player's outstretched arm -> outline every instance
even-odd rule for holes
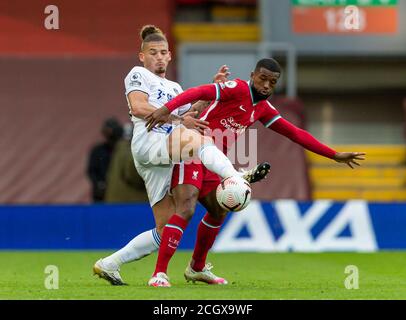
[[[199,117],[202,111],[210,105],[211,101],[206,101],[200,100],[193,104],[190,110],[191,111],[196,112],[196,117]]]
[[[184,115],[180,116],[175,116],[171,114],[167,107],[163,106],[152,113],[145,117],[146,123],[147,131],[151,131],[156,125],[158,127],[164,124],[164,123],[177,121],[183,124],[187,128],[192,129],[196,129],[199,133],[203,134],[205,130],[209,128],[208,126],[209,124],[208,122],[200,119],[195,118],[197,111],[187,111]]]
[[[146,123],[147,131],[151,131],[155,126],[160,126],[163,124],[168,122],[171,112],[166,106],[162,106],[164,107],[159,108],[145,117]]]
[[[359,166],[360,165],[356,160],[365,160],[365,153],[361,152],[338,152],[325,145],[319,141],[306,131],[295,126],[287,120],[280,118],[272,124],[269,128],[287,137],[294,142],[299,144],[308,150],[341,163],[346,163],[349,167],[353,168],[354,164]]]
[[[147,121],[146,126],[150,132],[155,126],[159,126],[167,122],[168,122],[171,112],[175,110],[181,106],[199,100],[216,100],[216,89],[215,85],[211,84],[209,85],[204,85],[188,89],[177,96],[167,103],[162,107],[151,113],[146,116],[145,119]]]

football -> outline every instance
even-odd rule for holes
[[[251,186],[247,181],[242,178],[236,177],[228,177],[230,178],[223,179],[216,189],[216,194],[217,200],[220,206],[227,211],[231,211],[235,212],[240,211],[247,207],[250,201],[251,197]]]

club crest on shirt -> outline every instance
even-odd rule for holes
[[[234,89],[237,85],[237,82],[235,81],[227,81],[226,83],[225,81],[225,86],[232,89],[233,87]]]
[[[192,178],[193,180],[197,180],[198,179],[198,175],[199,171],[193,171],[193,175]]]

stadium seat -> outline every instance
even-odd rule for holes
[[[254,21],[256,14],[256,9],[252,7],[248,7],[238,6],[234,7],[226,6],[214,6],[211,10],[211,16],[214,21],[242,21],[240,22],[249,21]]]
[[[255,42],[260,40],[260,30],[257,24],[253,23],[180,23],[176,23],[173,28],[173,33],[177,42],[201,42],[222,41]]]
[[[339,151],[362,151],[367,153],[366,161],[361,163],[363,165],[352,170],[347,167],[310,152],[306,152],[307,157],[309,164],[309,174],[312,190],[312,197],[315,199],[330,199],[335,200],[364,199],[370,201],[406,201],[406,148],[402,145],[339,145],[333,147]]]

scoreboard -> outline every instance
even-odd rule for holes
[[[260,15],[262,40],[266,42],[287,43],[293,46],[298,54],[315,56],[320,55],[349,55],[404,56],[406,52],[406,0],[258,0],[261,5]]]
[[[398,0],[291,0],[291,5],[292,29],[294,33],[299,34],[347,34],[351,35],[376,34],[396,34],[398,30]]]

